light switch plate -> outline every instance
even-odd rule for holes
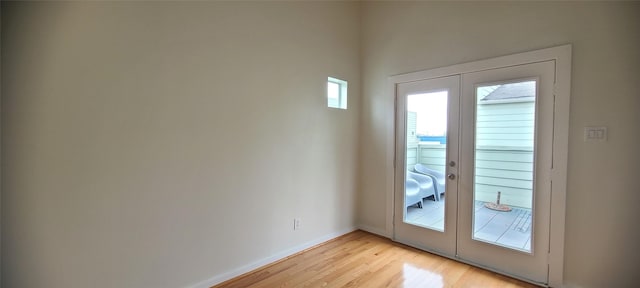
[[[607,127],[584,127],[584,142],[601,141],[599,142],[607,141]]]

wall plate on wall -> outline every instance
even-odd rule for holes
[[[590,142],[597,141],[602,142],[607,141],[607,127],[601,126],[603,127],[584,127],[584,141],[586,142]]]

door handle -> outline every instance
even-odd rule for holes
[[[451,173],[447,175],[448,179],[453,180],[456,178],[455,174]]]

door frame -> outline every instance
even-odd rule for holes
[[[553,60],[555,65],[554,99],[555,97],[553,132],[553,167],[549,176],[552,182],[551,191],[551,208],[549,228],[550,235],[548,265],[549,263],[549,286],[562,287],[564,266],[565,220],[569,123],[571,67],[572,46],[569,44],[560,46],[465,63],[444,67],[391,76],[387,81],[387,93],[395,102],[397,85],[403,83],[493,69]],[[394,180],[396,160],[396,136],[395,119],[396,103],[390,112],[387,131],[386,172],[387,177],[386,182],[387,197],[386,202],[386,237],[394,238]]]

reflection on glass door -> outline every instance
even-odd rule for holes
[[[404,223],[411,224],[439,231],[445,231],[445,201],[446,183],[445,179],[447,135],[447,107],[448,91],[440,91],[407,95],[406,128],[406,165],[405,204]]]
[[[473,239],[525,252],[531,253],[532,217],[534,166],[534,157],[536,101],[536,79],[507,83],[480,85],[476,86],[475,141],[474,211],[473,222]]]

